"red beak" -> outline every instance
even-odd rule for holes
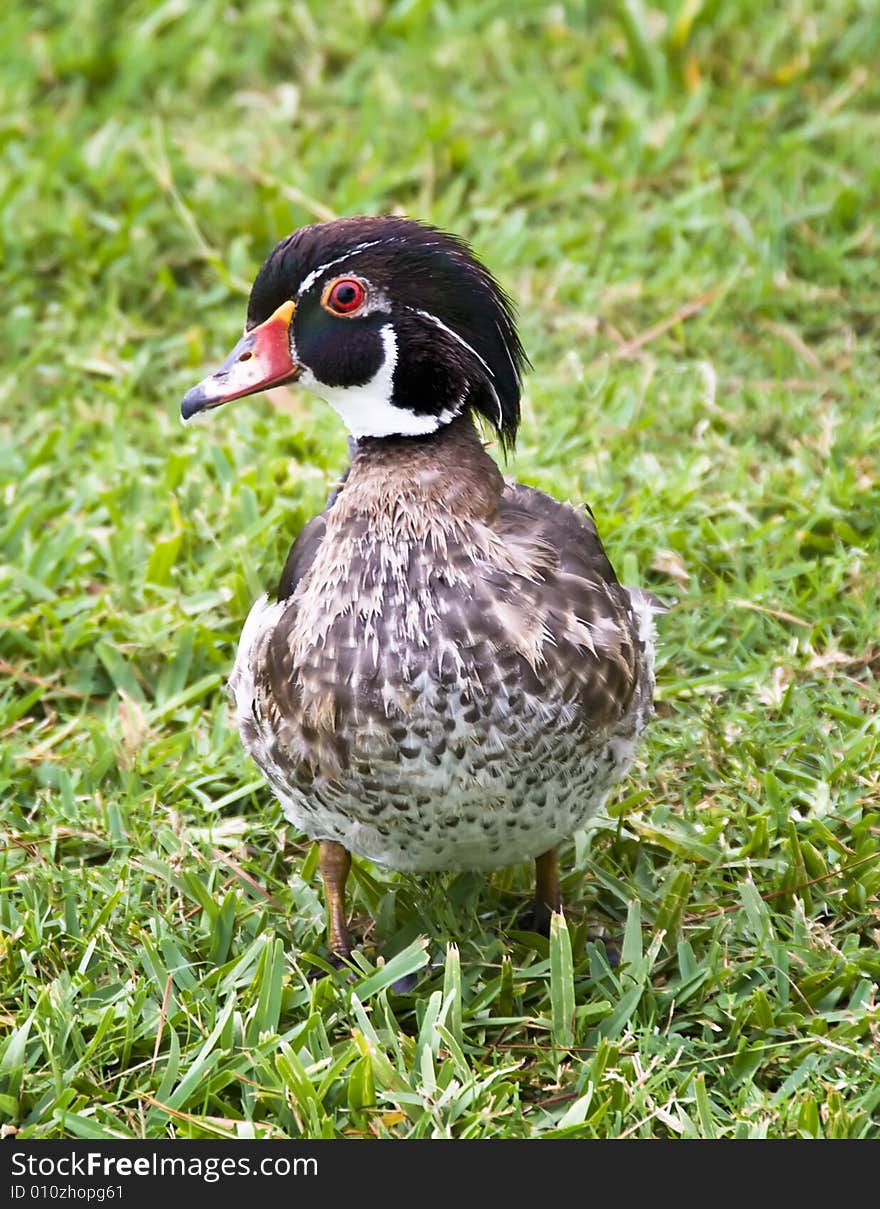
[[[181,416],[185,422],[196,414],[219,406],[228,401],[262,391],[268,388],[295,381],[301,373],[301,367],[296,364],[291,355],[289,330],[295,309],[294,301],[286,301],[268,319],[245,334],[219,368],[187,392],[181,403]]]

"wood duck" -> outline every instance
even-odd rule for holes
[[[184,420],[230,400],[296,381],[326,400],[340,414],[353,438],[351,462],[338,492],[293,542],[275,599],[259,599],[246,620],[229,686],[242,738],[296,828],[318,842],[329,917],[328,948],[337,961],[349,958],[352,942],[346,919],[345,886],[353,852],[400,871],[486,870],[533,858],[537,864],[533,927],[545,931],[561,903],[556,847],[594,815],[629,766],[652,707],[655,600],[618,582],[589,513],[504,478],[478,436],[473,417],[484,419],[508,451],[518,431],[521,375],[526,362],[508,297],[462,239],[410,219],[388,216],[347,218],[301,228],[274,247],[252,285],[244,335],[218,370],[189,391],[180,406]]]

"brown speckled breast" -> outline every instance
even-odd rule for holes
[[[305,528],[290,553],[277,603],[257,602],[246,623],[231,683],[243,742],[276,791],[288,818],[311,838],[330,839],[395,869],[485,869],[537,856],[584,825],[628,766],[650,710],[653,681],[653,630],[649,598],[618,584],[589,515],[524,486],[506,485],[465,417],[434,438],[360,442],[344,487],[330,508]]]

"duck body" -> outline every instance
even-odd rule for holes
[[[302,229],[278,244],[261,268],[251,292],[245,334],[218,370],[187,393],[181,406],[183,419],[281,383],[300,382],[327,400],[344,420],[354,441],[351,465],[324,512],[307,524],[292,546],[275,599],[258,601],[245,624],[230,684],[241,738],[296,827],[318,842],[328,904],[330,954],[345,959],[351,952],[343,895],[352,852],[402,871],[490,869],[533,857],[537,863],[534,925],[544,931],[561,903],[555,847],[587,822],[628,768],[652,708],[655,599],[618,583],[589,513],[504,478],[478,436],[473,417],[482,416],[507,450],[517,434],[523,352],[506,295],[461,239],[404,218],[346,218]]]
[[[349,850],[398,870],[488,869],[539,856],[583,826],[627,769],[648,716],[653,682],[651,603],[617,583],[590,517],[531,488],[506,483],[465,416],[432,439],[361,442],[341,491],[329,509],[309,525],[295,544],[275,603],[259,602],[248,618],[230,685],[244,744],[273,787],[290,821],[312,838],[334,840]]]

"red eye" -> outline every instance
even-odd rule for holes
[[[342,315],[350,315],[359,309],[365,301],[366,291],[362,283],[356,279],[350,278],[339,278],[331,287],[326,297],[325,306],[334,313]]]

